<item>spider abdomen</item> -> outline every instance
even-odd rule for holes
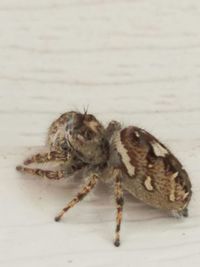
[[[117,133],[115,139],[115,145],[118,153],[121,159],[121,162],[124,169],[124,180],[123,178],[124,188],[136,197],[146,203],[152,206],[164,209],[180,211],[186,208],[191,197],[191,184],[188,176],[181,164],[168,148],[167,148],[152,135],[142,129],[135,127],[128,127]]]

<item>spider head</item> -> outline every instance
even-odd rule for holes
[[[86,163],[93,165],[97,165],[103,163],[105,163],[108,158],[109,152],[109,148],[107,139],[105,137],[105,130],[101,123],[96,119],[93,115],[85,113],[83,114],[74,112],[72,117],[66,127],[66,137],[70,146],[78,158],[79,158]]]

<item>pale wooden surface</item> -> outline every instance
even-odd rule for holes
[[[1,168],[0,205],[0,266],[24,266],[28,267],[65,266],[99,267],[118,266],[200,266],[200,181],[199,176],[200,146],[200,4],[198,0],[165,1],[155,0],[128,1],[118,0],[0,0],[0,136],[0,164]],[[128,196],[125,207],[122,231],[122,246],[116,249],[112,244],[115,221],[115,207],[111,190],[102,185],[79,205],[68,213],[63,222],[58,224],[53,221],[54,216],[75,193],[78,185],[73,182],[53,182],[20,175],[14,169],[27,155],[36,151],[44,143],[46,131],[51,121],[63,112],[73,109],[81,110],[89,105],[90,111],[106,124],[111,119],[120,120],[125,125],[134,124],[145,128],[165,142],[181,160],[190,174],[194,193],[190,207],[190,218],[180,220],[169,217],[160,211],[149,208]]]

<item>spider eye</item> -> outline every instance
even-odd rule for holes
[[[86,120],[90,122],[91,121],[95,120],[93,116],[91,115],[87,115],[87,116]]]
[[[93,137],[93,133],[92,132],[88,130],[89,131],[85,131],[84,136],[87,140],[91,140]]]
[[[64,150],[68,150],[69,148],[69,147],[66,141],[65,141],[61,144],[61,148]]]

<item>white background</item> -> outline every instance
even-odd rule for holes
[[[0,266],[26,267],[67,266],[95,267],[142,266],[200,266],[200,176],[200,29],[200,4],[198,0],[164,1],[154,0],[0,0],[0,180]],[[106,125],[110,119],[120,120],[125,125],[136,125],[144,128],[166,143],[182,162],[190,175],[193,186],[193,196],[189,209],[190,217],[181,220],[171,217],[161,211],[150,208],[127,195],[124,210],[121,247],[115,248],[112,243],[115,225],[115,204],[111,188],[100,185],[81,203],[71,210],[60,223],[55,223],[53,218],[74,195],[80,186],[71,180],[53,182],[17,173],[14,168],[27,156],[37,151],[43,146],[49,124],[63,112],[71,110],[83,111],[86,106]]]

